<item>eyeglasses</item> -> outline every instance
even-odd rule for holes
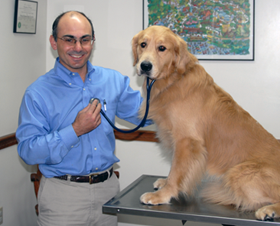
[[[92,45],[92,44],[94,40],[91,36],[82,37],[78,40],[76,38],[70,36],[66,36],[61,38],[60,37],[56,37],[64,41],[67,45],[71,46],[75,46],[77,42],[78,41],[80,42],[81,46],[85,47],[88,46]]]

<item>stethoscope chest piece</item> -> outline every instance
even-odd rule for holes
[[[91,105],[95,99],[96,100],[98,101],[97,105],[98,104],[100,103],[100,100],[97,98],[91,98],[89,102]]]

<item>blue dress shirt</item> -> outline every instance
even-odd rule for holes
[[[50,177],[68,174],[73,175],[85,175],[106,170],[120,160],[114,155],[115,145],[115,140],[114,133],[112,128],[103,116],[102,116],[100,125],[94,130],[86,134],[77,137],[72,125],[78,113],[89,104],[89,100],[93,97],[99,98],[104,112],[104,106],[103,101],[106,100],[106,113],[113,123],[116,116],[137,125],[142,121],[138,117],[138,111],[142,101],[141,92],[132,90],[129,85],[130,81],[128,77],[121,74],[115,70],[94,66],[89,62],[87,62],[88,72],[84,83],[78,73],[73,73],[59,63],[59,58],[57,58],[54,68],[44,75],[39,77],[35,82],[28,87],[24,95],[20,109],[19,120],[19,126],[16,132],[16,136],[18,141],[18,152],[21,158],[28,164],[39,164],[39,169],[45,177]],[[150,120],[147,124],[151,124]]]

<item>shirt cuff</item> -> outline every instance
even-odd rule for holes
[[[147,119],[145,123],[145,126],[153,125],[154,124],[153,120],[149,119]]]
[[[79,139],[76,134],[72,126],[72,124],[59,131],[59,134],[62,140],[66,146],[68,150],[69,150],[78,144],[80,140]]]

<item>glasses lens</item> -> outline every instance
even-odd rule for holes
[[[60,38],[67,43],[69,45],[75,45],[76,41],[76,39],[75,38],[67,37],[63,37],[65,38]]]
[[[91,37],[87,37],[85,38],[81,38],[80,41],[81,45],[84,46],[88,46],[92,44],[92,42],[90,41],[92,41]]]

